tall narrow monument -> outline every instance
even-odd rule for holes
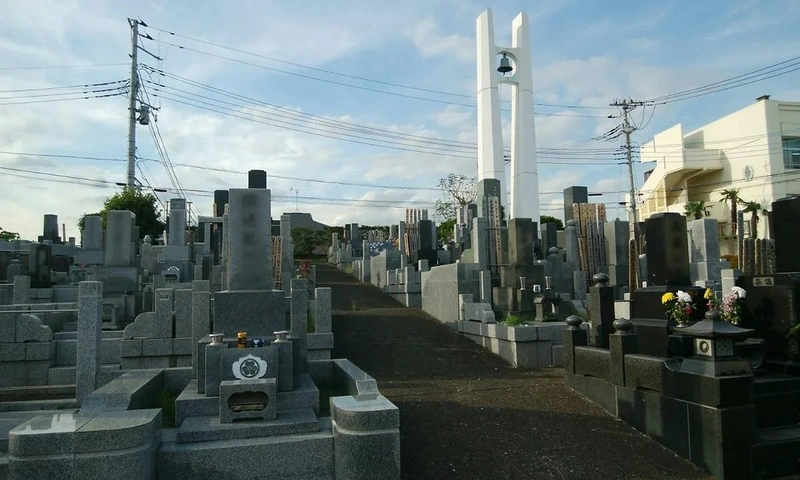
[[[500,185],[496,193],[502,204],[509,203],[508,218],[529,218],[538,223],[540,214],[534,119],[529,24],[527,14],[521,13],[512,21],[512,46],[508,48],[495,46],[492,11],[488,9],[477,18],[477,95],[478,117],[478,164],[479,196],[495,196],[490,185]],[[511,84],[512,90],[511,154],[510,202],[506,196],[506,190],[500,110],[499,87],[501,83]],[[479,205],[484,199],[478,198]]]

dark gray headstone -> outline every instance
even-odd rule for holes
[[[495,179],[485,179],[479,181],[477,185],[476,206],[476,217],[480,217],[485,218],[485,213],[488,208],[488,199],[492,197],[500,198],[500,204],[503,205],[507,202],[504,202],[500,192],[501,185],[499,180]]]
[[[545,223],[540,225],[542,250],[547,253],[551,247],[558,247],[557,235],[557,223]]]
[[[534,261],[534,243],[536,236],[534,231],[535,225],[532,219],[524,218],[516,218],[508,221],[508,242],[509,264],[514,265],[532,265]]]
[[[583,186],[572,186],[564,189],[564,216],[565,221],[573,219],[573,214],[572,205],[575,203],[588,203],[588,188]]]
[[[419,248],[421,250],[431,250],[436,248],[436,239],[433,235],[432,224],[434,223],[430,220],[421,220],[418,222]]]
[[[214,207],[213,216],[217,217],[221,217],[224,213],[224,209],[225,205],[229,203],[229,194],[228,190],[214,190]]]
[[[55,243],[59,243],[61,241],[59,233],[59,228],[58,219],[57,215],[53,214],[45,214],[43,220],[43,234],[39,241],[49,240]]]
[[[646,239],[649,252],[655,253],[647,256],[648,286],[662,285],[667,286],[681,286],[690,285],[690,277],[688,239],[686,220],[683,215],[676,213],[659,213],[648,218],[646,222]]]
[[[248,188],[261,189],[267,189],[267,175],[266,171],[262,170],[250,170],[248,173]]]
[[[800,272],[800,257],[795,249],[800,235],[800,200],[799,196],[784,198],[772,203],[772,220],[770,224],[774,224],[775,258],[777,272]]]

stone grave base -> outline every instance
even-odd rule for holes
[[[421,289],[419,284],[413,285],[407,285],[386,285],[384,288],[384,293],[396,300],[405,306],[411,308],[422,308],[422,296]]]
[[[176,400],[176,415],[175,422],[176,426],[181,426],[188,418],[214,416],[219,417],[219,397],[206,397],[204,393],[197,393],[197,379],[192,379]],[[309,409],[318,414],[320,410],[319,399],[319,390],[309,375],[302,375],[301,380],[301,385],[289,392],[277,392],[277,408],[279,412],[291,409]]]
[[[275,478],[288,479],[334,479],[334,447],[333,434],[329,423],[323,427],[322,423],[317,423],[318,432],[255,438],[240,438],[236,439],[193,443],[182,443],[166,438],[158,453],[158,478],[227,479]]]
[[[496,323],[483,323],[471,321],[458,321],[459,331],[471,340],[505,359],[515,367],[524,368],[564,367],[562,331],[566,329],[567,325],[561,322],[545,323],[537,323],[524,326],[508,326]]]

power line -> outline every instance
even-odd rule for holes
[[[78,65],[61,65],[39,66],[30,66],[8,67],[0,67],[0,71],[21,70],[50,69],[58,69],[81,68],[101,68],[117,66],[121,66],[130,65],[127,63],[111,63],[107,64],[100,64]]]
[[[420,146],[413,147],[383,140],[369,139],[373,141],[365,141],[354,135],[336,132],[331,134],[323,133],[312,127],[300,127],[271,119],[262,115],[233,113],[232,109],[193,98],[189,98],[185,101],[181,99],[187,97],[177,94],[162,92],[159,96],[163,99],[180,104],[224,115],[301,133],[358,144],[416,153],[420,153],[450,158],[461,158],[475,160],[477,156],[471,155],[462,155],[457,153],[444,153],[441,148]],[[604,163],[596,162],[557,162],[539,161],[538,164],[598,165],[604,165]]]
[[[327,83],[371,92],[434,103],[472,108],[477,108],[476,104],[470,104],[406,94],[356,85],[321,78],[294,72],[278,69],[239,59],[237,59],[168,42],[162,42],[167,45],[220,59],[289,75]],[[602,115],[591,115],[562,113],[542,112],[538,112],[537,115],[546,116],[571,117],[592,118],[605,119],[609,117]],[[510,111],[506,109],[503,111]]]
[[[453,150],[466,150],[473,151],[478,147],[475,143],[443,139],[434,137],[404,133],[332,119],[265,102],[254,98],[227,91],[166,72],[145,66],[145,68],[165,76],[204,90],[210,91],[221,96],[253,103],[275,111],[273,115],[282,118],[295,121],[299,118],[330,127],[375,136],[418,142],[425,142],[425,149],[429,144],[447,147],[448,151]],[[150,80],[149,83],[156,85],[155,90],[189,100],[197,100],[179,95],[182,93],[208,100],[229,105],[233,105],[244,109],[255,110],[252,106],[229,102],[198,94]],[[557,148],[544,148],[539,150],[540,155],[546,155],[558,152]],[[569,153],[589,154],[609,152],[609,148],[602,151],[598,149],[594,152],[573,150]],[[260,114],[264,112],[257,110]]]
[[[665,104],[699,97],[732,89],[773,78],[800,70],[800,55],[775,64],[702,86],[657,97],[647,100],[646,103],[651,104]]]
[[[55,86],[35,88],[4,90],[0,90],[0,94],[16,93],[21,92],[46,91],[54,90],[73,89],[83,89],[116,84],[127,82],[129,80],[124,79],[122,80],[84,84],[61,86]]]
[[[127,93],[125,87],[119,87],[119,88],[109,90],[115,93],[96,94],[88,95],[84,93],[77,92],[73,94],[68,93],[62,98],[51,98],[35,100],[30,100],[9,102],[3,101],[7,99],[14,100],[25,97],[18,97],[0,98],[0,106],[34,104],[47,103],[51,103],[67,101],[84,100],[115,97],[123,95]]]
[[[125,87],[114,87],[110,88],[99,88],[87,90],[71,92],[47,93],[33,94],[9,96],[0,97],[0,100],[13,100],[33,98],[56,97],[61,97],[75,95],[79,95],[83,96],[91,94],[110,92],[119,92]]]
[[[155,27],[150,27],[163,33],[234,52],[252,56],[283,64],[297,67],[341,77],[410,90],[462,98],[474,99],[474,95],[470,95],[425,88],[390,82],[318,68],[251,52],[249,52],[166,30]],[[560,105],[561,104],[540,103],[533,103],[537,106],[541,106],[574,109],[608,109],[604,106]],[[200,53],[207,53],[167,42],[163,42],[168,45],[183,49],[191,50]],[[271,69],[278,72],[293,75],[298,75],[298,73],[275,69]],[[312,77],[304,76],[304,78],[328,82],[328,80]],[[340,84],[346,86],[359,88],[349,84]],[[394,92],[380,92],[382,93],[392,93]]]

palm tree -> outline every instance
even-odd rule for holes
[[[737,232],[737,205],[740,201],[739,193],[739,189],[725,189],[720,192],[721,197],[720,202],[723,203],[729,200],[730,204],[731,221],[732,235],[735,236]]]
[[[759,213],[767,214],[766,210],[764,210],[759,202],[751,201],[739,201],[744,206],[743,211],[745,213],[750,213],[751,215],[750,223],[751,227],[751,238],[758,238],[757,229],[757,225],[759,221]]]
[[[710,216],[710,206],[707,206],[705,200],[699,201],[690,201],[685,204],[685,214],[687,217],[693,215],[695,219],[700,219],[704,216]]]

